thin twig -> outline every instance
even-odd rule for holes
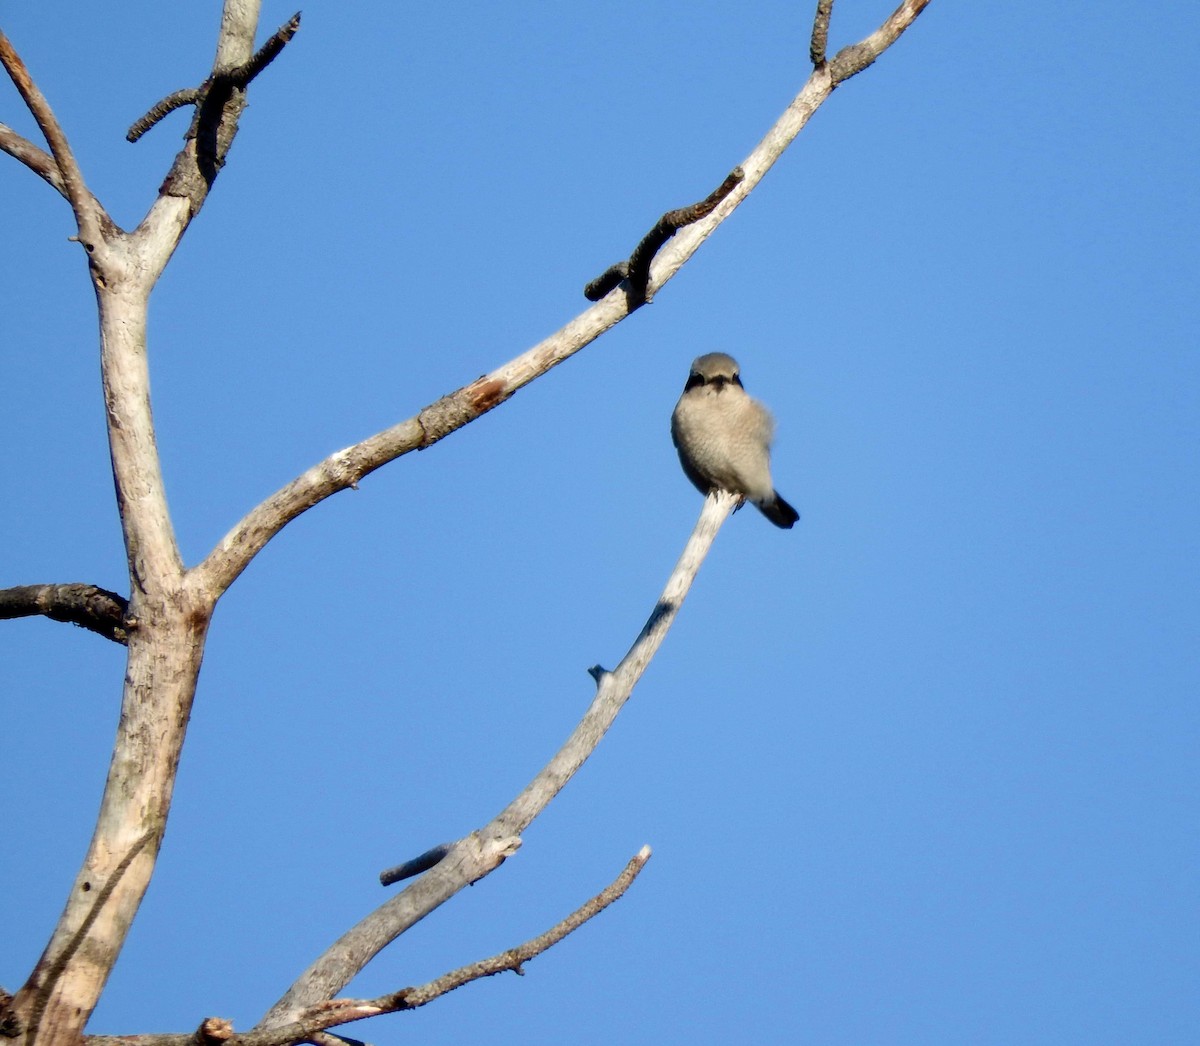
[[[71,623],[96,633],[118,643],[127,644],[129,627],[127,599],[115,593],[90,584],[71,583],[19,586],[0,590],[0,620],[31,616],[44,616],[56,621]]]
[[[100,232],[98,224],[103,212],[89,190],[64,132],[47,100],[36,85],[23,62],[4,33],[0,30],[0,60],[43,134],[62,177],[64,194],[73,207],[85,246],[93,245]]]
[[[432,868],[449,854],[452,848],[453,843],[444,843],[429,849],[417,857],[381,872],[379,876],[381,884],[386,887],[403,880],[420,874]]]
[[[137,142],[146,132],[170,113],[183,106],[196,103],[200,96],[200,88],[187,88],[176,91],[158,102],[145,114],[132,124],[126,134],[126,140],[131,143]]]
[[[301,22],[301,12],[297,12],[273,34],[259,49],[250,60],[227,74],[236,88],[244,89],[276,58],[298,30]]]
[[[52,156],[20,135],[7,125],[0,123],[0,150],[14,157],[38,175],[70,201],[62,175],[56,162]]]
[[[547,950],[609,906],[625,893],[651,856],[651,849],[646,845],[629,862],[617,878],[606,888],[549,930],[519,946],[445,974],[422,986],[404,989],[391,995],[368,1001],[334,1000],[326,1005],[338,1009],[342,1003],[367,1008],[379,1005],[381,1013],[414,1009],[472,981],[510,970],[521,974],[523,964]]]

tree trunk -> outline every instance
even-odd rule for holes
[[[207,629],[206,616],[162,608],[161,619],[150,623],[143,620],[131,634],[120,723],[95,833],[61,918],[44,953],[14,1004],[28,1046],[75,1046],[101,994],[149,882],[165,828],[175,774],[192,702]]]
[[[109,266],[102,275],[93,269],[100,314],[103,380],[115,485],[124,528],[131,583],[129,606],[127,667],[117,736],[94,835],[52,939],[14,1003],[26,1046],[75,1046],[99,998],[150,880],[165,828],[177,767],[196,686],[213,601],[187,583],[170,522],[151,418],[145,335],[150,282],[139,265]]]

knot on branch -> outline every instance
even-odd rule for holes
[[[620,284],[626,282],[629,312],[652,301],[653,296],[649,286],[650,267],[656,254],[678,230],[707,216],[722,202],[745,177],[742,167],[736,167],[715,191],[699,202],[665,213],[641,241],[627,260],[615,264],[585,286],[584,294],[589,301],[599,301]]]
[[[196,105],[198,112],[211,97],[219,98],[221,108],[233,90],[244,90],[278,55],[299,29],[301,14],[297,12],[267,40],[247,62],[230,70],[212,75],[198,87],[181,89],[167,96],[154,105],[148,112],[132,124],[126,135],[127,142],[135,143],[150,129],[171,112],[186,105]]]
[[[830,63],[830,72],[833,85],[836,86],[865,69],[876,61],[878,57],[877,52],[864,43],[859,42],[842,48]]]
[[[222,1046],[235,1036],[233,1024],[227,1019],[215,1017],[209,1017],[204,1020],[194,1034],[192,1041],[195,1046]]]
[[[470,861],[472,869],[468,880],[470,885],[483,878],[502,864],[509,857],[515,854],[522,845],[522,839],[518,836],[509,834],[497,835],[482,835],[477,832],[465,838],[462,843],[474,848]]]
[[[471,384],[442,397],[421,411],[416,419],[423,433],[419,449],[425,449],[452,432],[499,405],[512,395],[513,389],[508,383],[497,378],[482,376]]]

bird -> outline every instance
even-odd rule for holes
[[[671,434],[685,475],[705,496],[715,488],[739,494],[757,506],[770,522],[781,528],[791,529],[800,515],[774,488],[769,463],[774,421],[767,408],[744,392],[737,360],[724,352],[711,352],[694,359],[684,390],[671,417]]]

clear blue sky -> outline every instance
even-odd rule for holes
[[[1168,1044],[1200,1042],[1200,608],[1200,431],[1197,6],[1182,2],[976,5],[937,0],[878,65],[838,90],[759,189],[649,308],[467,430],[392,465],[294,523],[252,566],[218,608],[160,867],[91,1031],[187,1031],[213,1013],[248,1027],[332,937],[384,899],[377,871],[487,822],[550,756],[593,695],[587,666],[616,663],[648,614],[701,505],[679,470],[666,424],[693,355],[725,349],[778,417],[775,481],[804,519],[788,533],[745,511],[727,524],[666,644],[608,739],[503,868],[427,919],[377,960],[350,990],[371,995],[421,981],[534,936],[599,888],[646,842],[655,856],[627,898],[526,970],[469,986],[423,1010],[345,1029],[376,1043],[461,1043]],[[329,452],[401,419],[534,344],[582,309],[582,284],[627,253],[663,210],[703,197],[752,147],[803,83],[812,4],[616,3],[602,4],[310,4],[298,38],[255,86],[229,164],[155,294],[150,321],[156,419],[179,540],[193,563],[253,504]],[[99,396],[94,303],[66,204],[20,165],[0,156],[0,386],[4,391],[0,585],[77,580],[125,588]],[[15,988],[44,945],[88,840],[116,719],[123,651],[82,630],[31,619],[0,626],[4,830],[0,983]],[[65,124],[93,190],[126,227],[141,219],[187,126],[180,112],[130,147],[123,130],[159,97],[202,78],[213,48],[219,3],[101,5],[47,0],[5,8],[1,22]],[[890,0],[840,0],[831,39],[839,47],[880,22]],[[3,85],[0,119],[33,134],[14,91]],[[266,0],[264,31],[293,10]]]

